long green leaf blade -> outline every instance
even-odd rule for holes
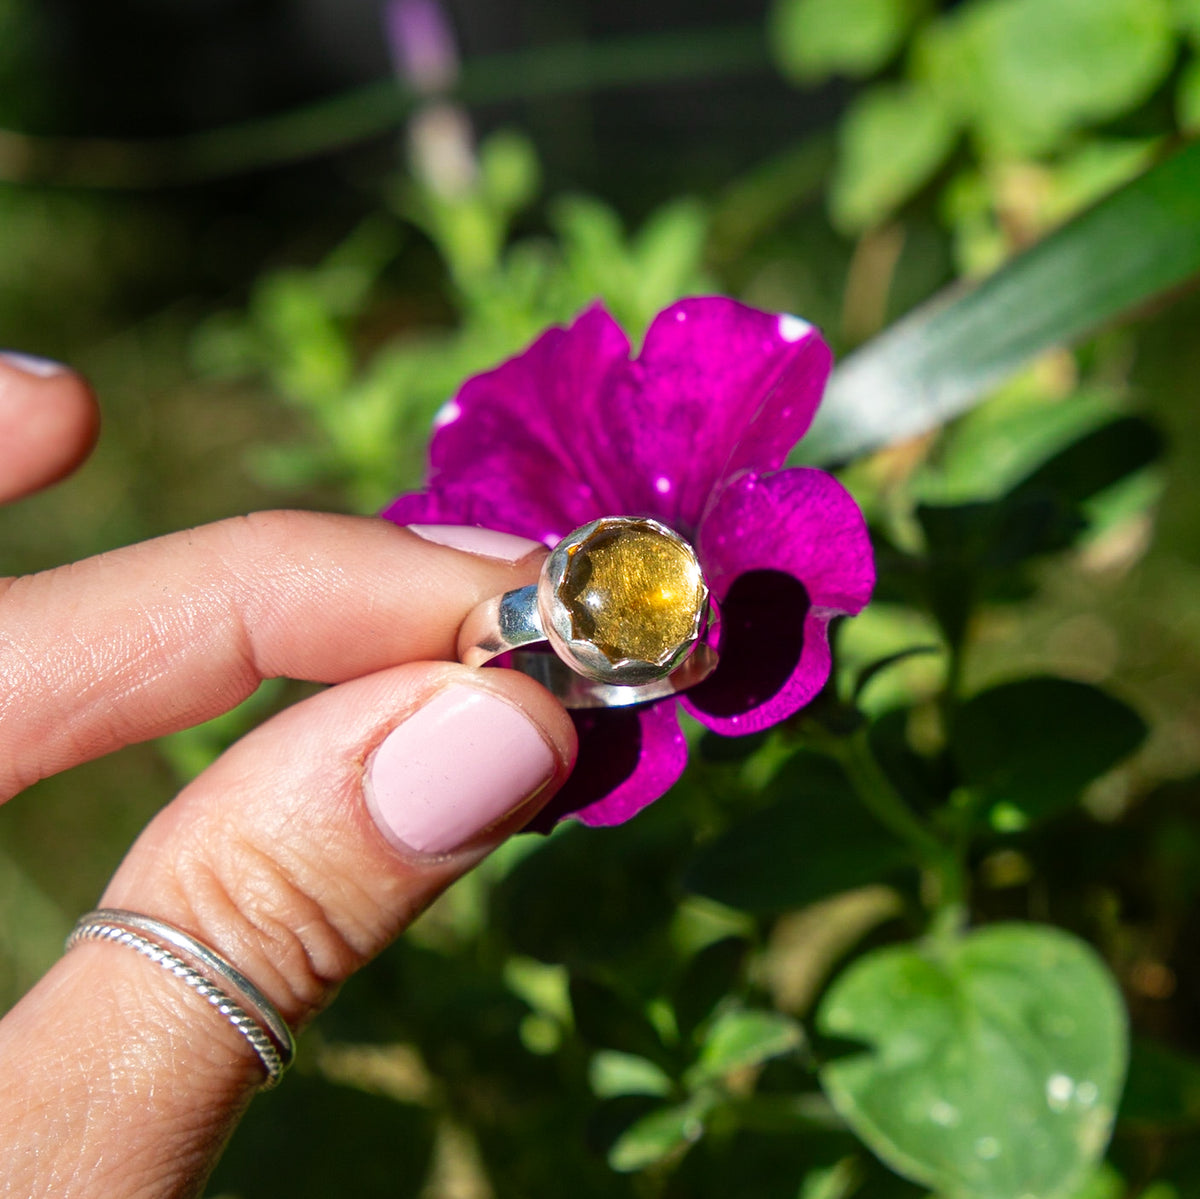
[[[1200,273],[1200,143],[1190,144],[1049,236],[970,291],[951,289],[914,311],[847,358],[835,372],[821,410],[801,448],[800,459],[809,463],[843,460],[926,431],[972,407],[1025,363],[1050,348],[1072,343]]]

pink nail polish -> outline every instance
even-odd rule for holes
[[[0,361],[24,373],[41,378],[47,378],[65,373],[66,368],[60,364],[51,360],[13,351],[0,351]]]
[[[546,548],[542,543],[514,535],[473,526],[435,525],[408,525],[407,529],[426,540],[450,548],[482,556],[515,563],[535,550]]]
[[[364,785],[369,810],[387,839],[401,848],[435,855],[450,853],[522,806],[542,790],[555,774],[555,755],[535,725],[520,710],[485,690],[461,685],[446,688],[386,736],[369,763]]]

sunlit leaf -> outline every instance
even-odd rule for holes
[[[926,182],[950,152],[958,129],[934,93],[910,84],[880,85],[865,93],[848,111],[841,124],[838,161],[829,196],[834,223],[847,232],[858,232],[882,221]]]
[[[942,83],[942,97],[961,104],[986,150],[1005,155],[1033,155],[1052,150],[1071,130],[1121,114],[1146,99],[1169,70],[1174,54],[1174,38],[1167,0],[986,0],[964,7],[944,24],[943,36],[926,48],[921,63],[934,84]]]
[[[817,1013],[822,1033],[866,1043],[868,1050],[831,1061],[820,1074],[830,1101],[874,1151],[895,1170],[951,1199],[1060,1199],[1081,1184],[1107,1144],[1126,1065],[1126,1019],[1119,992],[1106,968],[1089,947],[1064,932],[1047,927],[1011,924],[985,928],[949,944],[886,949],[864,956],[834,983]]]
[[[660,1109],[640,1119],[624,1132],[613,1145],[608,1156],[609,1165],[617,1172],[627,1173],[642,1169],[693,1143],[704,1134],[704,1106],[695,1102],[690,1102],[681,1106]]]
[[[486,139],[480,148],[479,165],[482,188],[489,201],[505,215],[520,211],[532,201],[539,187],[541,170],[536,152],[526,136],[510,131],[502,131]]]
[[[1190,37],[1196,44],[1200,46],[1200,0],[1171,0],[1172,13],[1178,27]]]
[[[913,0],[775,0],[768,27],[772,50],[781,71],[798,82],[809,82],[837,73],[858,77],[869,75],[884,65],[898,49],[914,15]]]
[[[1177,119],[1180,127],[1185,133],[1194,134],[1200,132],[1200,58],[1193,58],[1184,69],[1179,78],[1176,95]]]
[[[925,432],[980,402],[989,392],[1031,359],[1048,349],[1076,341],[1200,272],[1200,144],[1190,145],[1019,256],[971,292],[947,293],[924,305],[846,359],[833,375],[825,401],[795,460],[822,461],[843,459]]]
[[[602,1050],[594,1054],[589,1065],[588,1077],[593,1093],[602,1099],[626,1095],[646,1095],[664,1097],[670,1094],[673,1083],[659,1066],[641,1056],[612,1050]]]
[[[1102,1163],[1087,1174],[1079,1185],[1071,1189],[1065,1199],[1121,1199],[1128,1194],[1128,1184],[1114,1168],[1106,1163]],[[1142,1199],[1147,1199],[1149,1192],[1142,1192]]]
[[[803,1041],[803,1031],[794,1020],[778,1012],[732,1009],[722,1013],[714,1022],[702,1047],[699,1057],[687,1080],[694,1086],[709,1080],[717,1079],[737,1070],[758,1065],[799,1048]]]
[[[1054,403],[1040,397],[1034,402],[1013,401],[1005,394],[965,415],[946,432],[934,461],[925,464],[912,482],[917,499],[928,504],[953,504],[999,498],[1056,455],[1114,418],[1115,400],[1108,394],[1082,391]]]

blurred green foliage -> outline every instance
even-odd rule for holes
[[[210,1184],[213,1198],[329,1195],[662,1197],[1040,1199],[1182,1199],[1200,1188],[1197,928],[1200,623],[1195,470],[1200,441],[1185,381],[1200,372],[1195,298],[1129,327],[1096,329],[1194,272],[1185,165],[1144,174],[1197,118],[1200,8],[1193,0],[776,0],[765,33],[800,106],[831,76],[855,82],[832,127],[707,190],[667,184],[637,205],[549,184],[555,163],[519,128],[475,138],[451,95],[436,121],[414,115],[404,169],[377,178],[360,209],[256,262],[239,286],[137,305],[130,294],[194,266],[179,217],[151,201],[0,183],[0,324],[37,351],[56,344],[92,370],[111,399],[104,447],[81,477],[0,521],[9,569],[28,569],[260,503],[322,504],[367,513],[420,480],[429,423],[460,382],[601,298],[636,340],[656,311],[680,295],[718,289],[824,321],[832,340],[876,365],[875,448],[841,468],[872,523],[881,579],[872,608],[837,630],[831,685],[804,714],[764,736],[728,741],[691,729],[693,763],[675,792],[623,828],[516,839],[450,892],[306,1033],[293,1077],[254,1105]],[[11,1003],[53,956],[71,910],[84,907],[148,813],[243,731],[299,692],[279,681],[218,721],[42,785],[0,814],[0,1000]],[[17,0],[0,0],[0,120],[29,123],[34,24]],[[938,430],[905,426],[905,400],[932,377],[960,388],[957,420]],[[991,271],[1010,265],[957,307],[952,294],[872,339],[942,284]],[[830,404],[863,386],[846,368]],[[1110,208],[1077,214],[1129,180]],[[1103,265],[1134,262],[1115,288]]]
[[[837,227],[854,234],[882,224],[932,181],[944,191],[943,218],[955,234],[961,268],[970,273],[986,272],[1003,256],[1140,171],[1154,139],[1195,128],[1195,11],[1189,0],[977,0],[946,7],[909,0],[858,0],[851,6],[818,0],[775,0],[772,18],[773,47],[782,70],[804,84],[839,75],[877,81],[857,94],[841,122],[839,160],[829,191],[830,211]],[[1174,112],[1155,102],[1152,116],[1133,118],[1165,84],[1174,87]]]

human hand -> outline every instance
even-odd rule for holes
[[[240,741],[162,810],[132,847],[100,902],[168,921],[216,949],[255,983],[293,1028],[305,1024],[350,974],[386,946],[438,893],[533,816],[567,777],[576,747],[571,721],[545,690],[515,671],[468,669],[453,661],[456,630],[477,602],[535,580],[543,551],[536,543],[479,530],[403,530],[378,520],[275,511],[201,527],[34,576],[0,581],[0,803],[49,774],[130,744],[198,723],[233,707],[270,676],[289,676],[333,685],[272,719]],[[263,1077],[262,1064],[233,1025],[168,971],[119,945],[88,942],[74,947],[0,1023],[0,1121],[5,1129],[0,1195],[154,1199],[197,1194],[240,1112]],[[61,477],[87,454],[97,427],[95,403],[82,380],[68,371],[0,355],[0,498],[16,498]]]

